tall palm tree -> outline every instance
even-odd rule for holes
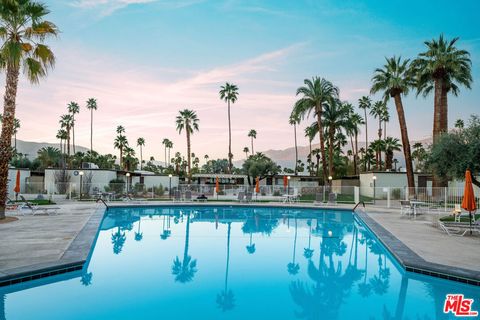
[[[183,109],[185,110],[180,111],[176,119],[176,128],[180,135],[184,129],[186,133],[187,143],[187,152],[188,180],[189,185],[191,181],[191,144],[190,137],[195,131],[199,131],[199,120],[194,110]]]
[[[295,176],[298,175],[298,154],[297,137],[297,133],[296,131],[297,125],[300,121],[300,119],[297,114],[293,113],[290,116],[289,120],[289,124],[294,126],[294,136],[295,156],[295,165],[294,172]]]
[[[61,157],[61,154],[59,149],[52,147],[44,147],[37,151],[37,158],[40,163],[42,168],[44,168],[53,167],[57,165]]]
[[[459,92],[459,87],[463,86],[470,89],[473,81],[471,73],[471,63],[469,51],[457,49],[456,44],[459,38],[457,37],[449,41],[441,34],[438,40],[434,39],[424,42],[427,48],[425,52],[420,53],[416,59],[412,63],[412,69],[416,76],[417,84],[417,94],[422,94],[426,96],[434,89],[434,113],[433,134],[434,144],[440,135],[440,134],[448,131],[448,93],[453,93],[456,97]]]
[[[5,73],[6,84],[4,94],[4,100],[3,121],[0,139],[0,220],[5,218],[5,212],[7,196],[8,174],[9,164],[12,152],[11,147],[11,140],[14,129],[14,125],[17,91],[20,71],[22,68],[29,82],[35,84],[39,82],[40,78],[45,77],[49,68],[53,68],[55,61],[54,54],[44,42],[47,38],[57,35],[58,30],[54,23],[44,20],[49,13],[46,5],[28,0],[0,2],[0,36],[2,43],[0,48],[1,68]]]
[[[248,158],[248,154],[250,150],[249,149],[248,147],[244,147],[243,150],[244,154],[245,152],[246,158],[247,159]]]
[[[309,142],[309,156],[308,158],[313,167],[312,153],[312,142],[315,137],[316,133],[317,133],[316,124],[314,125],[316,126],[309,126],[305,128],[305,137],[307,137]],[[313,175],[313,168],[310,170],[310,174]]]
[[[288,263],[287,268],[289,274],[294,275],[298,274],[298,273],[300,269],[300,265],[295,261],[296,259],[296,253],[297,233],[297,217],[294,218],[295,224],[294,240],[293,245],[292,262]]]
[[[168,159],[170,159],[170,154],[171,150],[173,147],[173,142],[170,140],[168,140],[168,142],[166,146],[167,146],[168,150]],[[169,167],[171,163],[169,161],[168,165]]]
[[[231,127],[230,106],[231,102],[232,104],[236,102],[238,98],[238,87],[235,85],[227,82],[225,85],[220,87],[219,96],[220,94],[220,99],[225,101],[226,103],[227,101],[228,111],[228,115],[229,137],[229,151],[228,155],[229,163],[229,173],[232,173],[233,165],[232,161],[233,155],[231,151]],[[252,150],[253,152],[253,147]]]
[[[424,42],[428,50],[419,55],[412,63],[412,71],[415,73],[417,82],[417,95],[422,94],[426,97],[433,89],[434,95],[433,144],[437,142],[440,135],[448,131],[448,93],[452,93],[457,97],[459,93],[459,87],[463,86],[470,89],[473,81],[471,73],[471,63],[469,51],[457,49],[456,44],[459,39],[458,37],[449,41],[441,34],[438,40],[434,39]],[[448,186],[448,179],[436,177],[434,172],[433,187],[435,191],[439,187],[444,187]]]
[[[145,146],[145,139],[142,137],[141,137],[137,139],[137,146],[141,147],[140,148],[140,170],[142,170],[143,158],[143,152],[142,147]]]
[[[208,162],[209,157],[208,154],[205,154],[204,156],[205,164],[209,163]]]
[[[412,195],[416,195],[412,161],[408,131],[402,101],[402,95],[408,94],[409,89],[413,86],[414,82],[408,70],[409,59],[407,59],[402,61],[401,57],[394,57],[390,58],[386,58],[386,64],[381,68],[377,68],[372,79],[373,85],[372,83],[371,93],[383,92],[383,97],[386,102],[391,98],[393,98],[396,106],[401,132],[402,142],[406,165],[407,177],[408,186]]]
[[[387,105],[385,102],[384,105],[383,111],[381,115],[381,120],[384,126],[383,133],[383,138],[386,139],[387,137],[387,123],[389,122],[390,118],[389,110]]]
[[[382,121],[386,106],[386,103],[383,101],[376,101],[370,111],[370,115],[371,115],[376,119],[378,119],[378,141],[382,140]],[[380,164],[380,168],[381,170],[382,156],[379,148],[381,145],[380,141],[379,143],[376,143],[377,149],[376,151],[379,158],[378,160],[377,167],[379,163]]]
[[[255,153],[254,150],[254,146],[253,142],[255,138],[256,140],[257,134],[256,130],[252,129],[251,129],[248,134],[248,137],[252,138],[251,139],[251,147],[252,155],[256,154]]]
[[[301,95],[301,97],[295,104],[293,112],[301,118],[307,116],[313,111],[317,118],[318,131],[320,142],[320,150],[322,159],[323,177],[324,181],[327,181],[328,174],[327,171],[324,133],[322,121],[323,105],[327,100],[338,98],[339,93],[339,89],[329,81],[323,78],[315,77],[311,80],[307,79],[304,80],[304,86],[298,88],[296,94],[297,96]]]
[[[358,100],[359,108],[364,110],[364,114],[365,132],[365,150],[367,150],[369,146],[368,145],[368,123],[367,110],[371,108],[371,99],[367,96],[363,96]]]
[[[72,139],[73,151],[74,155],[76,153],[75,142],[75,114],[78,114],[80,110],[80,106],[75,102],[70,102],[67,107],[69,113],[71,114],[72,118]]]
[[[67,133],[67,152],[68,158],[70,155],[70,133],[73,126],[73,118],[71,114],[64,114],[66,115],[62,115],[59,121],[61,128],[65,129]]]
[[[98,109],[96,108],[98,108],[96,99],[94,98],[89,98],[86,103],[86,107],[89,111],[90,109],[91,117],[91,144],[90,151],[93,151],[93,111]]]
[[[61,129],[57,131],[57,133],[56,138],[60,140],[60,144],[59,145],[60,147],[60,151],[63,155],[64,150],[63,149],[63,140],[66,139],[67,134],[65,130],[63,129]]]
[[[16,134],[17,136],[18,131],[20,128],[21,127],[20,120],[16,118],[14,118],[13,137],[14,135],[14,149],[16,153],[17,147],[17,139]],[[0,123],[3,123],[3,117],[1,113],[0,116]]]
[[[164,138],[162,142],[162,143],[164,146],[164,151],[165,155],[164,153],[165,159],[165,166],[168,167],[167,156],[167,151],[168,145],[170,141],[168,138]]]
[[[454,127],[461,130],[462,129],[464,128],[465,124],[463,120],[461,119],[457,119],[455,122],[455,123]]]
[[[360,132],[360,126],[364,124],[365,123],[361,115],[357,113],[353,112],[348,116],[347,121],[347,128],[346,126],[347,133],[352,134],[350,135],[354,137],[354,149],[352,146],[353,151],[354,173],[356,176],[358,173],[358,164],[359,160],[358,155],[359,151],[358,146],[358,135]]]

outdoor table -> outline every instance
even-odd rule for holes
[[[417,212],[417,208],[421,206],[427,205],[427,203],[425,202],[413,200],[411,200],[410,203],[412,205],[414,217],[416,217]]]

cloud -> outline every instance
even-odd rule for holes
[[[90,137],[90,114],[85,108],[85,101],[92,96],[97,99],[99,107],[94,114],[94,148],[103,153],[114,153],[112,144],[115,134],[115,127],[121,124],[126,127],[127,135],[132,145],[140,135],[146,139],[145,155],[158,157],[162,154],[161,139],[167,137],[175,142],[174,150],[184,152],[186,140],[175,131],[175,117],[180,109],[189,108],[196,111],[200,119],[200,132],[195,134],[192,141],[195,152],[215,157],[226,156],[227,138],[227,113],[225,104],[218,96],[219,86],[227,80],[239,85],[240,99],[231,107],[234,154],[240,159],[243,147],[248,143],[247,131],[253,127],[259,132],[258,149],[281,148],[289,146],[287,141],[278,138],[278,133],[291,132],[287,119],[295,98],[293,85],[276,77],[289,57],[302,48],[303,42],[266,53],[228,65],[185,73],[179,80],[177,75],[183,71],[170,68],[168,73],[157,72],[130,65],[121,59],[76,46],[59,48],[56,69],[38,86],[31,86],[22,78],[19,90],[17,116],[22,122],[22,128],[18,135],[19,139],[34,141],[55,141],[59,116],[66,112],[66,104],[73,100],[81,105],[81,113],[77,115],[76,140],[79,145],[88,146]]]
[[[174,0],[170,1],[154,0],[76,0],[72,5],[78,8],[85,9],[94,9],[99,11],[102,17],[111,15],[113,13],[118,10],[126,7],[130,5],[140,4],[159,3],[162,7],[172,9],[178,9],[186,7],[200,3],[205,0]]]

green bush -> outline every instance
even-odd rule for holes
[[[125,181],[121,179],[114,179],[109,182],[109,188],[110,192],[114,192],[118,194],[121,193],[123,193],[125,189]]]
[[[147,190],[150,195],[152,192],[157,196],[163,196],[165,194],[165,190],[167,190],[161,185],[157,186],[154,186],[150,188]]]
[[[401,189],[397,188],[395,188],[391,190],[391,196],[393,200],[399,200],[401,197]]]

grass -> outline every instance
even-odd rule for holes
[[[354,195],[342,194],[337,194],[337,199],[336,201],[340,203],[355,203]],[[311,202],[315,201],[316,197],[316,195],[301,195],[300,200],[300,201]],[[372,197],[360,196],[360,201],[369,202],[373,201]],[[325,201],[326,203],[328,199],[328,195],[325,195]]]
[[[28,200],[28,202],[41,206],[44,205],[52,205],[56,204],[56,203],[47,199],[35,199],[33,200]],[[20,200],[14,201],[18,203],[22,203],[24,202]]]

